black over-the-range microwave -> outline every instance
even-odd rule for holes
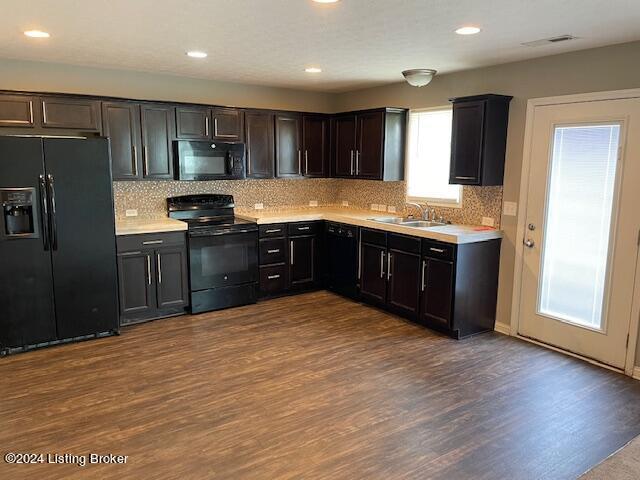
[[[175,175],[178,180],[199,180],[197,181],[228,179],[245,179],[245,143],[179,140],[174,142],[176,167]]]

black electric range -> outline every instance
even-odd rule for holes
[[[212,194],[200,194],[167,198],[169,217],[188,222],[188,243],[190,272],[191,312],[197,313],[252,303],[257,301],[258,263],[258,224],[234,216],[234,203],[232,195]]]

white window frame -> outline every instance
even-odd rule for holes
[[[459,209],[463,207],[463,198],[464,190],[462,185],[460,185],[460,192],[459,201],[449,200],[439,198],[410,196],[408,193],[408,185],[407,187],[406,201],[426,204],[430,206],[452,208],[457,208]],[[405,149],[405,156],[406,160],[405,165],[405,179],[408,184],[409,172],[410,155],[411,123],[410,117],[411,113],[417,113],[434,111],[451,110],[453,106],[449,105],[442,105],[440,106],[425,108],[410,109],[407,118],[407,139]]]

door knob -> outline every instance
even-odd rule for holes
[[[526,239],[524,242],[524,245],[529,248],[533,248],[534,244],[535,245],[534,241],[530,239]]]

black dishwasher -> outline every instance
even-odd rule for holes
[[[327,222],[326,227],[326,251],[328,259],[327,266],[327,288],[332,291],[353,298],[357,297],[358,255],[358,227],[332,222]]]

